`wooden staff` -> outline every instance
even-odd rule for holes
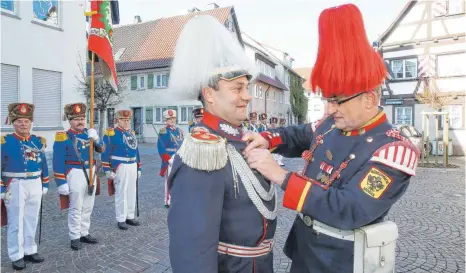
[[[94,87],[95,89],[94,82],[94,72],[95,54],[96,53],[92,52],[91,63],[91,73],[90,104],[90,128],[94,128]],[[90,189],[93,190],[93,157],[94,145],[93,141],[90,141],[89,160],[89,177]]]

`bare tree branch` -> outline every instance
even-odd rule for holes
[[[422,103],[428,105],[432,108],[438,111],[443,110],[444,106],[449,104],[454,98],[454,96],[447,92],[440,92],[440,91],[436,83],[436,78],[424,78],[422,79],[424,91],[423,93],[416,93],[416,99]]]

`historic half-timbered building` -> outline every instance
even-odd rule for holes
[[[449,112],[450,130],[450,137],[453,141],[453,153],[464,155],[466,148],[465,113],[466,71],[465,34],[466,25],[465,8],[465,0],[430,1],[409,1],[396,19],[382,35],[377,42],[378,49],[392,72],[391,76],[384,88],[382,104],[389,118],[393,124],[410,124],[420,131],[422,130],[421,112],[431,112],[435,110],[415,99],[417,94],[422,94],[428,85],[433,91],[437,90],[441,96],[446,95],[450,98],[447,104],[440,110]],[[435,125],[432,121],[430,129],[431,133]],[[442,122],[438,127],[442,130]]]

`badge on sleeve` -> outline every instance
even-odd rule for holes
[[[387,189],[393,180],[386,174],[380,170],[373,166],[367,173],[360,183],[360,187],[363,192],[372,197],[376,199],[379,199]]]

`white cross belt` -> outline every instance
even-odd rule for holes
[[[272,251],[274,243],[274,239],[264,240],[259,246],[254,247],[250,247],[242,246],[220,242],[218,248],[218,253],[228,255],[239,257],[258,257],[267,255],[268,253]]]

